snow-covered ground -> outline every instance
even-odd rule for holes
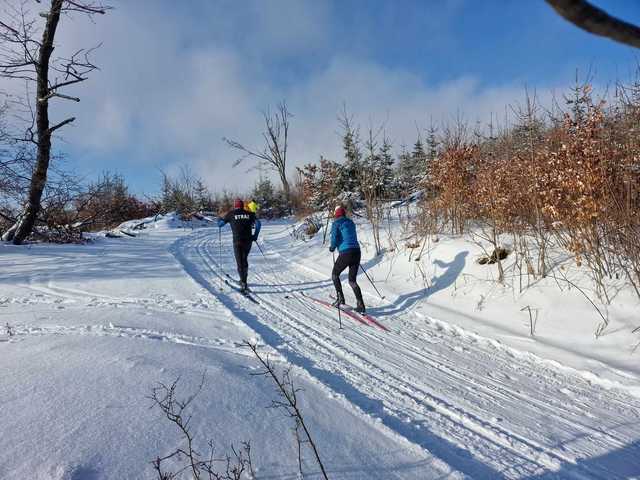
[[[259,305],[246,299],[224,283],[226,273],[236,276],[228,229],[223,230],[221,249],[216,228],[184,229],[170,219],[162,219],[135,238],[103,239],[87,246],[0,246],[0,326],[0,364],[0,478],[85,479],[155,478],[150,461],[175,449],[181,438],[148,399],[152,386],[180,378],[179,388],[186,396],[194,391],[205,371],[205,387],[194,402],[193,430],[203,442],[212,437],[220,452],[250,439],[258,479],[296,479],[297,460],[291,420],[269,407],[276,394],[270,379],[254,375],[260,364],[241,343],[246,339],[258,341],[282,369],[292,364],[302,408],[331,479],[541,479],[568,478],[625,479],[640,478],[640,367],[631,350],[640,339],[631,335],[639,303],[622,291],[609,309],[611,325],[599,340],[592,335],[599,320],[579,292],[541,281],[521,294],[487,281],[495,271],[474,263],[479,247],[464,240],[442,237],[420,261],[426,280],[406,251],[396,251],[375,260],[366,228],[359,230],[365,250],[363,263],[386,298],[380,299],[364,277],[359,279],[370,311],[389,331],[357,323],[345,316],[340,330],[336,312],[319,306],[300,293],[329,299],[331,258],[319,235],[307,242],[292,239],[287,222],[264,222],[263,255],[253,248],[249,281]],[[519,309],[527,305],[540,310],[535,338],[528,335],[528,315]],[[306,454],[306,478],[320,478],[319,470]],[[345,284],[347,301],[354,300]]]

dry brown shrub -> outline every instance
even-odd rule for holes
[[[464,232],[466,222],[473,208],[473,200],[474,194],[472,187],[474,180],[474,173],[478,150],[477,146],[469,144],[462,144],[448,147],[431,163],[430,182],[433,190],[438,193],[434,201],[434,206],[442,211],[451,228],[452,232],[460,234]]]

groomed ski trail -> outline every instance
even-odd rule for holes
[[[432,318],[422,318],[408,311],[379,318],[390,331],[371,328],[343,318],[343,329],[339,331],[336,312],[326,310],[295,292],[304,290],[326,299],[333,290],[330,281],[296,268],[281,256],[270,251],[274,248],[269,241],[264,258],[257,249],[251,253],[249,281],[253,294],[261,303],[256,305],[224,285],[225,272],[235,272],[235,265],[228,232],[224,233],[222,266],[219,262],[218,236],[216,229],[205,229],[177,240],[171,250],[188,273],[291,363],[300,367],[372,419],[414,444],[438,457],[451,467],[475,479],[627,479],[640,474],[640,400],[624,392],[595,385],[578,375],[528,354],[520,353]],[[284,232],[271,241],[286,243]],[[264,230],[266,237],[274,227],[267,225]]]

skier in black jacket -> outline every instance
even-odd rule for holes
[[[229,223],[232,228],[234,252],[237,265],[237,269],[240,279],[241,292],[247,292],[248,258],[253,241],[257,241],[261,226],[261,222],[256,217],[254,213],[244,210],[244,205],[241,199],[234,200],[234,209],[230,211],[222,218],[218,218],[218,225],[221,229],[225,224]],[[251,231],[255,225],[255,231]]]

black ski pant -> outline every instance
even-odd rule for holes
[[[357,302],[364,304],[363,300],[361,290],[356,280],[361,258],[361,251],[358,247],[354,249],[349,249],[339,253],[339,255],[334,264],[332,272],[332,278],[338,297],[344,298],[340,277],[340,274],[348,267],[348,275],[349,283],[356,297]]]
[[[252,240],[234,240],[233,247],[234,245],[234,252],[237,265],[237,269],[239,276],[240,282],[245,283],[247,282],[248,268],[248,256],[250,252],[252,245]]]

